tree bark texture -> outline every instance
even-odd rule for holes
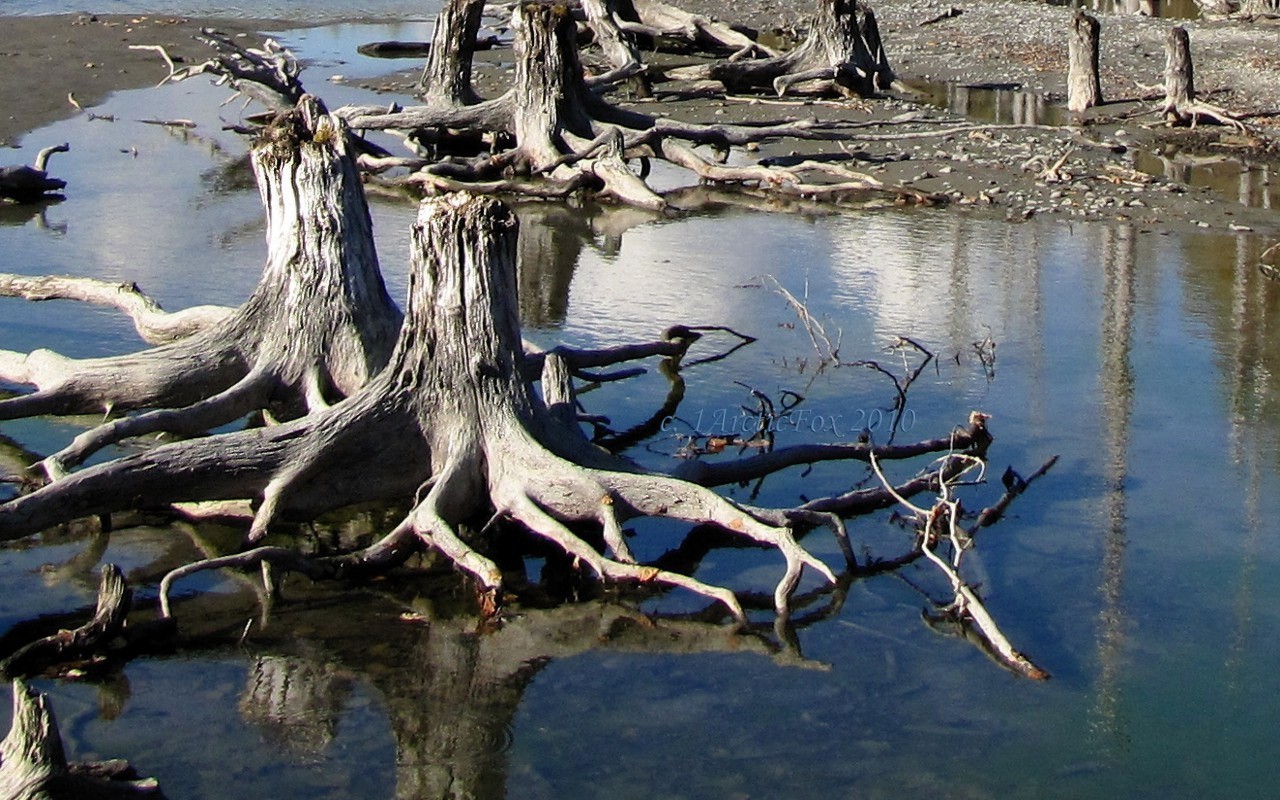
[[[1165,90],[1164,113],[1167,120],[1176,124],[1187,124],[1192,120],[1185,111],[1195,99],[1195,91],[1193,65],[1190,48],[1189,35],[1183,26],[1175,26],[1169,30],[1166,40],[1166,63],[1164,76]]]
[[[93,428],[44,464],[53,478],[97,450],[125,438],[160,431],[192,436],[264,408],[277,418],[291,418],[353,393],[386,363],[402,315],[387,294],[379,268],[359,172],[347,146],[344,124],[329,115],[317,100],[307,98],[267,129],[252,150],[252,160],[267,218],[267,263],[257,287],[245,303],[224,319],[178,341],[131,355],[75,361],[42,349],[27,355],[0,350],[0,379],[34,385],[37,391],[0,401],[0,420],[44,414],[73,414],[152,410]]]
[[[1103,101],[1099,70],[1099,51],[1100,23],[1096,18],[1078,9],[1073,17],[1068,50],[1068,109],[1075,114],[1083,113],[1086,109],[1100,105]]]
[[[587,444],[580,432],[565,428],[524,378],[515,271],[516,219],[497,201],[456,195],[425,204],[415,229],[409,300],[400,337],[386,370],[346,402],[287,424],[177,443],[81,471],[0,507],[0,539],[16,539],[70,518],[179,501],[257,497],[261,500],[250,536],[260,539],[278,512],[297,511],[306,514],[363,501],[418,496],[417,505],[396,529],[361,558],[381,559],[424,545],[436,547],[495,596],[503,580],[496,564],[478,550],[484,545],[465,533],[476,520],[505,516],[556,544],[602,577],[679,585],[721,601],[741,619],[744,615],[732,593],[688,577],[634,564],[623,540],[620,521],[645,514],[715,524],[781,551],[788,565],[775,599],[783,607],[805,565],[834,581],[830,568],[798,546],[782,517],[767,521],[706,489],[674,478],[648,474]],[[611,553],[604,556],[566,526],[580,521],[601,525]],[[547,356],[550,367],[562,367],[559,357]]]
[[[1166,41],[1165,96],[1162,112],[1168,125],[1195,125],[1202,121],[1209,121],[1243,130],[1245,126],[1232,114],[1226,110],[1196,99],[1193,65],[1188,32],[1183,26],[1174,26],[1169,32]]]
[[[434,25],[432,43],[420,82],[422,98],[426,103],[443,107],[469,105],[480,102],[472,84],[472,64],[484,6],[483,0],[444,0]]]

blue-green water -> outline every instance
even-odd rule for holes
[[[593,603],[522,614],[501,631],[480,635],[425,589],[395,594],[417,613],[370,592],[344,596],[294,585],[263,625],[252,591],[231,575],[190,580],[179,616],[195,643],[175,657],[136,660],[108,685],[37,682],[53,698],[73,758],[127,757],[175,798],[954,797],[1267,797],[1280,787],[1273,666],[1280,657],[1277,534],[1277,287],[1255,269],[1262,243],[1248,236],[1148,232],[1128,225],[980,221],[949,212],[850,214],[820,217],[729,211],[664,222],[626,211],[550,213],[526,213],[521,302],[531,338],[588,345],[645,338],[673,322],[727,324],[761,338],[727,360],[691,368],[680,416],[710,420],[751,400],[737,380],[768,393],[802,392],[812,413],[853,425],[893,400],[889,382],[870,370],[842,367],[814,375],[815,350],[785,302],[758,279],[767,273],[807,302],[849,359],[895,360],[885,345],[908,334],[940,356],[911,389],[911,437],[942,434],[976,408],[992,414],[992,468],[1031,471],[1052,453],[1062,460],[989,531],[965,565],[1010,639],[1055,676],[1043,684],[1012,677],[967,642],[935,634],[921,622],[922,594],[895,575],[856,581],[839,607],[797,631],[803,657],[687,619],[648,626],[628,609]],[[218,89],[195,83],[118,95],[100,110],[119,121],[67,120],[26,137],[31,146],[69,140],[73,150],[50,163],[69,184],[67,200],[36,215],[7,212],[0,220],[0,270],[136,280],[171,309],[199,302],[235,303],[251,290],[265,256],[257,194],[234,167],[245,145],[219,127],[239,114]],[[93,590],[89,541],[50,541],[0,549],[0,626],[88,603]],[[87,355],[136,349],[132,331],[116,314],[79,306],[0,300],[0,347]],[[117,532],[102,555],[141,579],[197,556],[208,530],[137,528]],[[765,551],[711,550],[697,576],[745,590],[769,590],[781,561]],[[840,490],[867,477],[862,468],[833,466],[769,478],[755,502],[777,505]],[[582,397],[620,426],[642,420],[665,395],[666,381],[655,374]],[[379,251],[394,296],[404,294],[409,204],[374,202]],[[77,421],[0,424],[0,434],[43,452],[65,441]],[[849,524],[855,543],[889,555],[907,544],[885,512]],[[637,525],[637,555],[655,556],[684,536],[679,525]],[[654,467],[670,466],[679,441],[659,436],[631,454]],[[184,134],[135,122],[151,116],[195,118],[201,127]],[[648,612],[692,610],[702,603],[678,593],[644,604]],[[947,586],[922,565],[902,574],[937,597]],[[999,496],[999,485],[975,487],[965,501],[974,508]],[[835,566],[839,551],[817,533],[807,544]],[[984,369],[973,344],[995,341],[994,371]]]

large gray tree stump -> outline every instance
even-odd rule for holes
[[[793,50],[775,57],[754,60],[746,59],[721,61],[702,66],[673,70],[668,74],[683,79],[710,79],[720,81],[730,91],[770,88],[782,96],[795,84],[812,81],[823,81],[843,93],[858,96],[868,96],[889,88],[896,80],[886,55],[874,12],[864,0],[819,0],[806,39]]]
[[[0,351],[0,379],[34,386],[36,391],[0,401],[0,420],[47,414],[110,414],[132,410],[153,411],[107,422],[77,437],[71,446],[45,460],[46,471],[56,479],[96,450],[125,438],[162,431],[192,436],[264,409],[276,418],[292,418],[353,393],[387,362],[402,314],[387,294],[373,243],[372,226],[357,166],[348,146],[344,123],[330,116],[319,101],[309,97],[265,131],[251,152],[267,222],[267,263],[256,289],[243,305],[185,339],[130,355],[76,361],[42,349],[29,354]]]

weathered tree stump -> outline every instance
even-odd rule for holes
[[[625,33],[619,25],[621,0],[580,0],[595,43],[601,50],[609,69],[586,80],[589,85],[598,87],[628,81],[638,97],[651,97],[651,85],[645,73],[646,68],[633,34]],[[634,15],[634,8],[627,2],[628,9]]]
[[[1188,124],[1195,118],[1181,109],[1187,109],[1195,99],[1194,72],[1188,33],[1183,26],[1175,26],[1169,30],[1166,41],[1166,63],[1164,75],[1165,98],[1163,114],[1171,124]]]
[[[420,95],[426,103],[442,107],[472,105],[481,101],[472,84],[472,64],[484,6],[483,0],[448,0],[442,4],[433,29],[432,44],[420,81]]]
[[[785,122],[775,125],[740,126],[685,123],[612,106],[593,91],[584,78],[578,52],[574,22],[566,6],[532,2],[517,6],[512,16],[516,65],[515,86],[501,97],[464,108],[416,107],[389,113],[381,109],[349,109],[344,115],[355,129],[448,130],[473,135],[480,130],[512,137],[514,145],[501,153],[468,159],[455,158],[428,165],[403,180],[437,191],[503,192],[558,198],[584,190],[643,208],[662,211],[668,203],[627,167],[624,158],[660,158],[690,170],[704,181],[759,185],[778,193],[821,193],[827,189],[801,180],[800,173],[811,169],[837,174],[841,193],[880,193],[883,187],[867,176],[816,163],[784,169],[767,166],[728,167],[714,163],[692,149],[694,143],[725,149],[771,138],[786,137],[820,139],[835,138],[840,134],[810,122]]]
[[[21,680],[14,680],[12,685],[13,697],[13,720],[9,733],[0,745],[0,796],[8,800],[104,800],[135,797],[164,798],[155,779],[140,779],[129,765],[122,761],[68,763],[55,717],[47,698],[30,688]]]
[[[1071,34],[1068,41],[1068,109],[1075,114],[1081,114],[1087,109],[1102,104],[1103,100],[1099,70],[1099,52],[1100,24],[1097,18],[1077,9],[1073,17]]]
[[[806,39],[794,49],[776,57],[754,60],[731,60],[671,71],[669,75],[683,79],[710,79],[720,81],[730,91],[770,88],[782,96],[795,84],[820,80],[842,94],[865,97],[889,88],[896,80],[885,53],[874,11],[862,0],[819,0]]]
[[[1244,125],[1226,110],[1197,100],[1195,87],[1193,65],[1188,32],[1183,26],[1171,27],[1166,39],[1165,96],[1162,113],[1168,125],[1195,125],[1204,120],[1243,129]]]
[[[279,119],[253,148],[252,159],[267,217],[268,260],[261,279],[252,296],[234,312],[186,339],[131,355],[75,361],[43,349],[27,355],[0,350],[0,378],[37,387],[35,392],[0,401],[0,420],[43,414],[75,414],[157,409],[148,413],[112,420],[79,436],[71,446],[45,460],[46,471],[54,478],[102,447],[129,437],[160,431],[192,436],[262,409],[279,418],[292,418],[354,392],[385,364],[401,320],[400,311],[387,295],[373,245],[371,223],[355,161],[349,151],[343,123],[329,115],[318,101],[305,97],[296,110]]]

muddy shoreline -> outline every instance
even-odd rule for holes
[[[1152,228],[1193,227],[1280,235],[1270,179],[1280,116],[1280,26],[1264,23],[1189,21],[1198,88],[1213,103],[1246,115],[1253,131],[1247,136],[1207,125],[1194,132],[1168,130],[1154,112],[1153,87],[1161,81],[1164,36],[1175,21],[1114,14],[1102,15],[1103,89],[1110,103],[1092,112],[1085,127],[1064,128],[1054,105],[1064,91],[1068,9],[1012,0],[981,0],[958,6],[963,12],[936,24],[921,24],[953,6],[935,0],[913,0],[879,7],[881,27],[893,67],[921,94],[863,102],[834,103],[685,99],[663,105],[663,112],[687,118],[836,117],[881,125],[845,147],[856,148],[865,170],[886,185],[912,188],[974,213],[1020,220],[1047,214],[1083,219],[1114,219]],[[168,71],[156,52],[129,49],[130,45],[163,45],[176,59],[202,59],[204,50],[191,36],[207,24],[236,35],[300,24],[265,20],[204,20],[156,15],[118,16],[79,15],[7,18],[0,28],[0,141],[14,148],[3,163],[28,162],[45,142],[25,141],[26,132],[77,113],[67,95],[88,109],[115,90],[153,85]],[[749,0],[734,5],[735,20],[765,30],[783,30],[802,23],[802,3]],[[784,142],[764,148],[764,155],[778,157],[834,150],[832,145]],[[410,70],[367,84],[384,92],[404,91]],[[503,77],[499,70],[476,70],[481,90],[499,91]],[[688,0],[685,8],[719,16],[720,5],[706,0]],[[1010,118],[1001,117],[1001,100],[1033,105]],[[1216,176],[1195,164],[1229,164]],[[915,137],[943,127],[957,131],[948,135]],[[388,72],[409,67],[408,62],[388,61]],[[984,122],[1004,124],[981,131],[970,126]],[[1041,123],[1043,128],[1009,126],[1008,122]],[[966,87],[1002,86],[1000,93]]]

